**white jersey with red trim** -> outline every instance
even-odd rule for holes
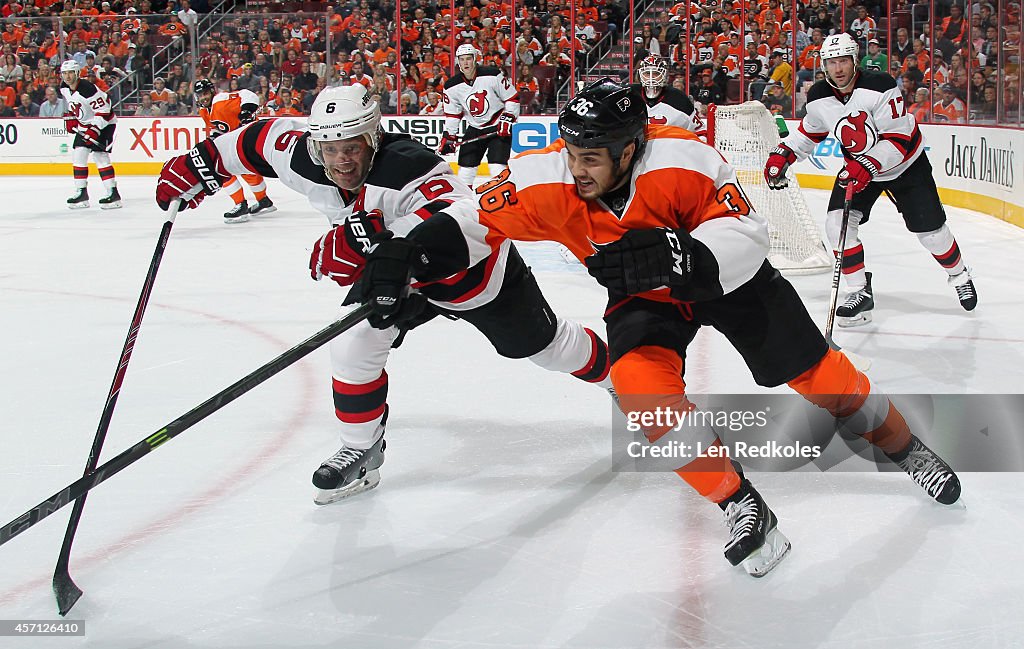
[[[479,129],[493,125],[504,111],[518,117],[520,112],[518,91],[504,73],[495,67],[478,66],[476,76],[471,80],[467,80],[461,72],[457,73],[446,82],[442,96],[445,118],[445,129],[452,134],[458,135],[461,120],[465,119],[470,126]]]
[[[685,93],[671,86],[666,86],[656,98],[649,98],[639,84],[633,84],[634,91],[643,95],[647,108],[649,124],[656,125],[681,127],[691,132],[702,134],[706,133],[706,128],[690,97]]]
[[[840,144],[846,158],[864,157],[879,170],[874,180],[888,181],[899,177],[925,150],[923,136],[913,115],[907,112],[907,107],[893,77],[885,73],[861,71],[856,79],[852,93],[844,96],[824,81],[817,81],[809,90],[805,116],[797,129],[792,130],[783,143],[795,153],[798,159],[803,159],[812,153],[817,144],[832,134]]]
[[[311,158],[307,147],[308,129],[306,121],[292,118],[279,118],[252,123],[212,140],[222,157],[226,171],[233,174],[253,174],[280,179],[284,185],[306,196],[313,207],[325,215],[333,226],[343,223],[354,211],[379,209],[383,213],[386,227],[397,235],[402,236],[434,213],[460,199],[473,196],[473,191],[452,172],[450,165],[432,150],[404,135],[384,134],[365,183],[358,192],[349,192],[339,188]],[[448,310],[466,310],[482,306],[495,298],[502,286],[511,245],[507,242],[496,253],[470,269],[429,285],[417,286],[424,295]]]
[[[60,92],[67,103],[70,112],[82,125],[92,125],[101,130],[110,124],[116,123],[116,117],[113,113],[111,103],[106,93],[87,80],[82,79],[78,81],[74,91],[63,81],[60,85]]]

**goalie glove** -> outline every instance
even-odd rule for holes
[[[368,213],[364,211],[355,212],[342,224],[335,227],[318,240],[314,245],[309,264],[312,279],[317,280],[327,277],[344,287],[353,284],[363,273],[367,253],[371,246],[371,239],[385,229],[381,210],[374,210]]]
[[[585,260],[588,272],[613,294],[635,295],[663,287],[675,288],[685,286],[690,280],[694,265],[693,254],[690,248],[691,236],[684,230],[673,230],[666,227],[646,230],[630,230],[619,240],[604,246],[596,253]]]
[[[516,120],[516,116],[508,112],[504,112],[498,117],[497,124],[496,133],[498,137],[511,137],[512,133],[512,127]]]
[[[769,156],[764,171],[764,176],[769,188],[777,190],[788,187],[787,171],[790,165],[796,162],[796,155],[790,148],[783,144],[778,144]]]
[[[864,190],[871,181],[879,172],[879,167],[878,163],[868,156],[858,156],[847,161],[846,165],[837,178],[837,183],[842,187],[853,186],[853,192],[858,193]]]
[[[443,155],[455,153],[459,144],[459,136],[445,131],[442,136],[438,149],[438,154]]]

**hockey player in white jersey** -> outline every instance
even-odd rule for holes
[[[707,132],[690,96],[668,84],[668,66],[664,59],[655,55],[650,55],[642,60],[637,68],[638,84],[637,90],[641,92],[647,106],[648,120],[649,124],[677,126],[702,136]]]
[[[843,260],[843,274],[851,292],[835,310],[839,326],[855,326],[870,322],[874,304],[870,273],[865,270],[864,247],[858,235],[859,226],[867,222],[872,206],[884,191],[891,197],[901,213],[908,230],[914,233],[945,271],[962,307],[970,312],[977,304],[977,295],[969,267],[965,265],[958,244],[949,228],[925,150],[922,134],[913,115],[909,113],[894,79],[886,73],[858,70],[856,60],[858,48],[852,37],[844,33],[828,37],[820,49],[820,63],[826,79],[818,82],[809,90],[805,116],[800,124],[769,156],[764,172],[769,188],[780,189],[788,185],[786,175],[789,165],[808,156],[819,142],[832,134],[841,145],[846,165],[838,175],[830,198],[825,231],[834,250],[839,245],[845,185],[852,183],[856,192],[852,205]]]
[[[459,71],[446,82],[442,97],[445,119],[445,127],[438,150],[441,155],[453,153],[458,149],[459,178],[472,187],[478,168],[486,152],[491,177],[497,175],[506,168],[511,152],[512,127],[518,118],[520,111],[518,92],[504,73],[497,68],[477,65],[478,51],[471,43],[457,47],[456,55]],[[460,146],[459,129],[464,118],[468,124],[464,137],[464,143]]]
[[[285,185],[307,196],[312,206],[326,216],[334,227],[315,243],[309,266],[313,279],[328,277],[346,288],[359,280],[371,236],[403,235],[436,212],[461,199],[473,196],[473,191],[453,174],[449,165],[432,150],[404,135],[382,133],[379,106],[360,85],[324,89],[313,103],[308,122],[287,118],[257,122],[202,143],[188,153],[166,162],[156,189],[157,202],[163,209],[198,186],[203,189],[187,205],[194,208],[205,196],[215,193],[231,174],[252,173],[279,178]],[[509,240],[479,263],[442,280],[417,286],[420,311],[399,322],[365,321],[331,342],[334,405],[344,446],[316,471],[312,482],[320,490],[315,501],[323,505],[376,486],[383,457],[385,424],[388,416],[388,375],[384,368],[391,349],[399,344],[407,331],[439,314],[467,321],[483,333],[503,357],[526,358],[547,369],[564,372],[608,390],[610,365],[605,342],[589,328],[558,318],[547,304],[533,276]]]
[[[62,62],[60,92],[69,107],[64,117],[66,131],[74,135],[72,155],[73,173],[76,193],[66,201],[71,210],[89,207],[89,198],[87,189],[89,156],[92,154],[107,195],[97,201],[102,209],[114,209],[122,206],[110,157],[116,125],[116,120],[109,97],[91,82],[80,78],[81,66],[74,59]]]

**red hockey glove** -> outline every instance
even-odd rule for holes
[[[764,176],[769,188],[774,190],[781,189],[788,187],[787,171],[789,166],[796,162],[796,155],[790,148],[783,144],[779,144],[772,152],[769,156],[764,171]]]
[[[682,287],[688,283],[692,274],[694,263],[691,248],[691,237],[683,230],[673,230],[665,228],[643,230],[629,230],[619,240],[604,246],[596,253],[585,259],[588,272],[613,295],[635,295],[661,287]]]
[[[847,185],[852,183],[855,193],[863,191],[871,181],[879,172],[878,163],[869,157],[865,156],[859,156],[848,161],[843,169],[837,177],[837,181],[841,187],[847,187]]]
[[[455,152],[459,144],[459,136],[445,131],[443,134],[439,145],[438,152],[441,155],[451,154]]]
[[[162,210],[168,210],[172,201],[178,199],[186,200],[188,208],[196,208],[206,196],[216,193],[231,176],[225,169],[220,155],[212,141],[208,139],[201,142],[186,154],[171,158],[163,165],[156,189],[156,202]]]
[[[508,112],[504,112],[499,117],[497,123],[497,128],[496,133],[498,137],[511,137],[512,131],[512,126],[516,120],[516,116]]]
[[[70,134],[77,134],[80,127],[80,123],[75,113],[68,111],[63,115],[66,131]]]
[[[309,266],[312,279],[319,280],[324,277],[330,278],[341,286],[350,286],[362,275],[367,252],[371,246],[371,237],[385,230],[383,216],[381,210],[374,210],[370,212],[360,211],[353,214],[342,224],[329,231],[314,244]]]
[[[98,147],[100,143],[100,129],[93,125],[80,125],[77,132],[78,134],[89,146]]]

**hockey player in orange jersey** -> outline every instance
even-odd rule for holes
[[[641,95],[605,78],[589,86],[567,104],[558,118],[561,138],[545,149],[527,152],[512,160],[508,170],[477,189],[477,200],[455,202],[415,228],[405,238],[380,241],[369,255],[360,291],[380,318],[402,317],[409,276],[425,282],[466,267],[506,239],[559,241],[571,250],[608,291],[607,327],[613,386],[627,415],[669,406],[680,413],[693,409],[685,395],[684,369],[687,348],[701,326],[714,326],[738,350],[759,386],[787,385],[875,445],[938,502],[949,505],[960,498],[960,482],[950,467],[912,434],[898,409],[839,351],[830,349],[791,284],[767,261],[769,238],[766,219],[752,210],[732,170],[719,153],[682,129],[649,124]],[[791,545],[778,529],[775,515],[740,469],[727,458],[705,454],[677,468],[676,473],[704,497],[722,507],[730,533],[724,556],[756,577],[766,574],[785,557]],[[722,444],[713,428],[704,424],[687,440],[707,448]],[[652,442],[669,430],[649,428],[644,431]]]
[[[259,98],[249,90],[215,93],[214,84],[204,78],[195,83],[195,92],[200,108],[200,115],[211,132],[211,137],[216,137],[253,121],[259,108]],[[235,204],[234,208],[224,214],[225,223],[233,224],[247,222],[249,214],[269,214],[277,209],[266,193],[266,187],[263,177],[257,174],[242,174],[242,178],[249,187],[257,202],[251,207],[246,200],[243,187],[236,176],[232,176],[224,185]]]

